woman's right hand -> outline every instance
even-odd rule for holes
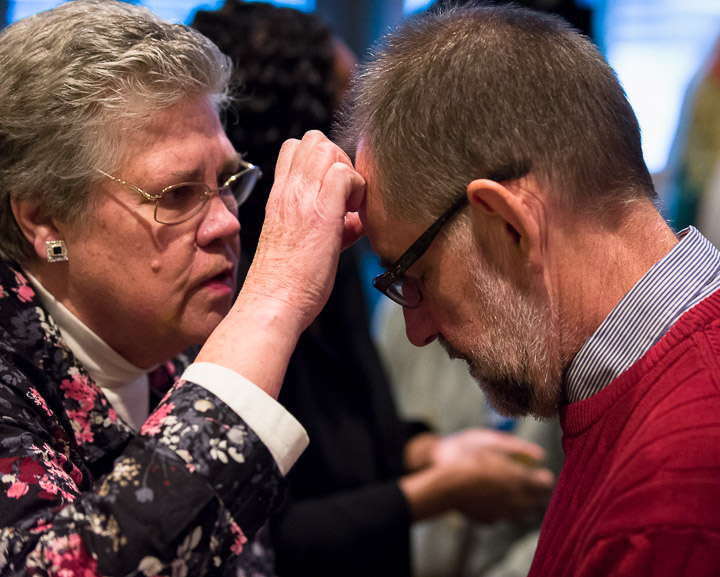
[[[288,362],[300,335],[322,310],[332,290],[340,251],[363,235],[357,211],[364,199],[365,181],[354,169],[348,156],[320,132],[311,130],[300,140],[289,140],[283,145],[277,164],[274,183],[266,208],[266,218],[255,256],[240,293],[230,312],[208,339],[196,360],[215,363],[233,369],[276,398],[279,392]]]

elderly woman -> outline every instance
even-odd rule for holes
[[[239,247],[237,212],[258,178],[258,170],[238,155],[225,136],[219,117],[231,72],[229,62],[210,41],[186,27],[162,22],[144,9],[109,0],[77,0],[10,26],[0,36],[0,391],[1,570],[6,574],[81,575],[204,575],[233,570],[244,543],[266,519],[284,485],[284,476],[306,443],[305,431],[275,400],[294,344],[327,299],[342,243],[349,243],[361,233],[355,212],[365,186],[343,153],[317,132],[286,144],[279,160],[263,238],[241,294],[233,304]],[[188,367],[182,351],[204,342],[195,362]]]

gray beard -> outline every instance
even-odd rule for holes
[[[556,316],[545,303],[526,291],[520,290],[494,272],[484,268],[475,273],[475,298],[484,320],[483,333],[464,350],[460,350],[441,337],[440,342],[451,357],[464,359],[468,365],[469,371],[483,391],[494,410],[502,415],[513,417],[532,415],[539,418],[548,418],[556,414],[562,395],[563,364],[559,348],[559,324]]]

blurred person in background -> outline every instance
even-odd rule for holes
[[[414,347],[407,339],[402,308],[388,299],[379,301],[373,316],[373,336],[388,376],[400,415],[404,420],[425,422],[438,434],[450,435],[471,427],[495,428],[540,445],[546,452],[545,465],[558,477],[564,458],[561,445],[562,432],[557,418],[539,420],[531,417],[510,418],[499,415],[494,411],[460,359],[450,359],[438,341],[421,348]],[[414,574],[418,577],[449,576],[525,577],[529,570],[536,547],[544,510],[518,520],[500,519],[494,523],[477,523],[452,511],[445,515],[413,525],[411,548],[413,556]]]
[[[666,168],[658,176],[658,192],[665,202],[668,219],[678,230],[694,224],[716,247],[720,245],[720,38],[710,56],[697,73],[686,93],[677,129]]]

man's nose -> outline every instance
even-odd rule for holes
[[[418,308],[403,308],[407,336],[411,343],[419,348],[428,345],[438,337],[438,333],[432,316],[428,310],[428,305],[422,302]]]

